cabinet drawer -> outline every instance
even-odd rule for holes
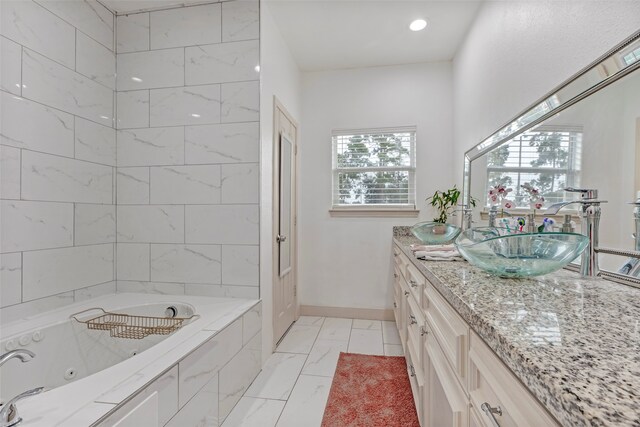
[[[416,301],[421,305],[423,290],[425,286],[426,282],[426,278],[421,274],[415,266],[411,264],[406,267],[406,279],[408,283],[410,289],[413,294]]]
[[[442,350],[463,387],[467,389],[467,365],[468,355],[469,329],[466,323],[454,310],[449,304],[429,282],[424,288],[423,299],[423,306],[427,320],[441,346]]]
[[[407,351],[405,356],[407,365],[407,371],[417,413],[420,425],[422,426],[423,422],[422,418],[423,414],[424,386],[424,382],[425,378],[421,366],[415,362],[413,351],[410,346],[408,351]]]
[[[558,425],[554,419],[493,352],[476,334],[472,332],[469,355],[470,377],[469,391],[472,405],[476,408],[477,415],[480,419],[481,427],[494,427],[496,423],[501,427],[557,427]],[[494,412],[489,411],[492,407]]]
[[[414,351],[413,360],[417,365],[421,366],[422,362],[422,344],[424,333],[423,333],[425,326],[425,319],[419,305],[415,301],[411,294],[407,299],[406,323],[407,325],[407,339]]]

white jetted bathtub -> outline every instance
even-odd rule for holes
[[[23,419],[21,426],[56,426],[81,427],[93,425],[151,427],[168,425],[172,427],[219,426],[261,369],[261,307],[259,301],[225,298],[139,294],[116,294],[85,301],[4,325],[0,333],[0,354],[19,348],[30,350],[37,356],[25,364],[16,359],[10,360],[0,367],[0,395],[2,403],[29,389],[45,387],[44,393],[17,402],[18,412]],[[113,337],[110,330],[89,329],[84,321],[102,315],[97,306],[109,312],[165,318],[170,322],[177,318],[186,318],[181,327],[168,335],[150,335],[140,339]],[[72,315],[86,310],[74,319]]]

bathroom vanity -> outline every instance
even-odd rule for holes
[[[578,274],[564,270],[534,279],[505,279],[492,276],[466,262],[420,261],[414,257],[409,245],[420,242],[410,234],[408,227],[394,227],[393,250],[393,293],[395,317],[405,354],[417,411],[422,427],[593,426],[637,426],[640,421],[640,363],[637,321],[640,316],[640,290],[601,279],[582,280]]]

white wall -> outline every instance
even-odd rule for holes
[[[115,78],[114,15],[95,0],[80,2],[27,1],[1,1],[0,46],[1,71],[0,166],[0,253],[0,291],[1,321],[7,321],[101,294],[114,292],[115,193],[113,182],[116,160],[115,131],[113,127]]]
[[[591,1],[489,1],[483,5],[463,44],[454,59],[454,164],[456,182],[462,183],[463,153],[492,133],[525,108],[640,28],[640,2],[629,0]]]
[[[391,238],[393,225],[411,225],[418,221],[431,219],[433,213],[423,200],[436,190],[449,188],[453,184],[452,163],[452,84],[450,63],[432,63],[308,73],[303,74],[303,128],[300,155],[300,202],[299,229],[300,247],[299,302],[303,305],[387,309],[392,307],[391,286]],[[417,205],[421,209],[420,218],[330,218],[332,166],[331,130],[338,128],[392,127],[406,125],[417,125]]]
[[[263,356],[267,357],[271,354],[273,341],[273,325],[272,270],[273,256],[272,245],[274,237],[272,212],[273,184],[273,100],[274,94],[298,123],[301,117],[300,108],[300,72],[272,17],[268,1],[263,1],[260,8],[261,30],[261,98],[260,104],[261,138],[261,191],[260,240],[261,244],[260,257],[260,295],[263,302]],[[304,145],[306,141],[302,140],[299,144]]]

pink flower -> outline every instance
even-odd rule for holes
[[[544,205],[543,201],[538,201],[533,203],[532,202],[531,207],[533,209],[541,209]]]
[[[502,207],[506,209],[510,209],[514,208],[514,202],[505,199],[505,200],[502,201]]]

